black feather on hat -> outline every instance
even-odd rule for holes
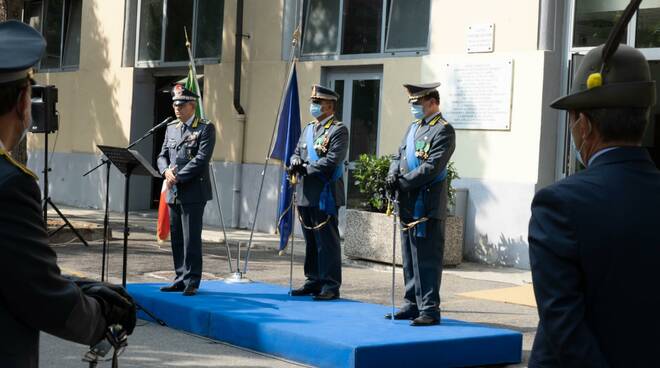
[[[630,20],[639,7],[641,0],[632,0],[611,32],[606,43],[589,51],[582,61],[574,77],[570,93],[566,96],[556,100],[551,104],[552,108],[567,110],[579,110],[599,108],[647,107],[654,105],[656,100],[656,92],[655,83],[651,78],[649,63],[640,51],[627,45],[620,44],[621,38],[627,27]]]

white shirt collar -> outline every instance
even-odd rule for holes
[[[195,117],[195,114],[194,114],[185,122],[184,123],[185,125],[190,126]]]
[[[621,148],[619,147],[609,147],[607,148],[601,149],[601,150],[597,152],[590,158],[587,166],[591,166],[591,165],[595,159],[607,153],[616,149]]]

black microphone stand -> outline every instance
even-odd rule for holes
[[[103,241],[102,254],[102,260],[101,281],[104,282],[107,276],[107,268],[106,264],[107,260],[109,221],[109,192],[110,170],[111,162],[105,157],[99,164],[82,175],[84,178],[102,166],[106,165],[106,186],[105,197]],[[169,117],[149,130],[140,138],[136,141],[130,144],[129,143],[128,150],[153,134],[161,128],[168,125],[175,119],[171,117]]]
[[[83,173],[83,178],[97,169],[106,164],[106,185],[104,217],[104,239],[102,251],[102,260],[101,281],[105,282],[107,270],[106,263],[108,260],[107,253],[108,249],[107,244],[108,239],[109,217],[109,190],[110,170],[111,162],[105,157],[101,162],[101,163],[84,174]],[[150,136],[160,129],[170,124],[175,118],[169,117],[149,130],[140,138],[127,146],[128,150]],[[154,315],[136,302],[136,306],[160,325],[166,327],[166,323]]]

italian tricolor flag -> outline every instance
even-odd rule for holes
[[[169,214],[169,210],[168,205],[166,200],[168,188],[165,180],[163,180],[163,184],[161,190],[159,202],[158,214],[157,229],[157,238],[158,242],[164,242],[168,239],[170,230]]]

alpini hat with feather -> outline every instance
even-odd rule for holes
[[[650,107],[656,103],[656,92],[655,83],[651,78],[649,64],[641,52],[632,47],[620,44],[622,36],[631,18],[637,10],[642,0],[632,0],[624,11],[619,21],[613,29],[606,43],[589,51],[581,62],[573,80],[571,90],[569,94],[554,101],[550,107],[565,110],[581,110],[601,108]]]

